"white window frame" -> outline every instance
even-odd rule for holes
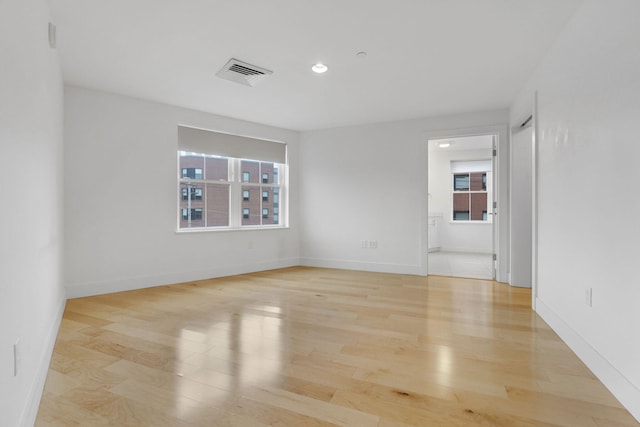
[[[208,157],[219,157],[214,155],[177,150],[177,204],[176,213],[177,221],[176,232],[181,233],[262,229],[288,228],[288,165],[286,164],[257,160],[228,157],[228,180],[199,180],[188,178],[182,178],[182,169],[180,165],[181,152],[185,155],[196,155]],[[229,185],[229,226],[206,226],[206,190],[202,192],[205,205],[203,212],[203,222],[205,226],[199,227],[187,227],[181,228],[182,209],[180,204],[182,197],[181,185],[189,183],[200,186],[205,190],[207,184]],[[242,225],[243,213],[242,203],[243,199],[243,187],[257,187],[261,192],[263,188],[278,188],[278,204],[279,212],[277,217],[279,224],[262,224]],[[241,168],[241,161],[269,163],[277,165],[278,173],[273,176],[278,178],[278,182],[262,184],[262,174],[260,174],[260,182],[254,183],[243,181],[243,175]],[[262,206],[259,211],[262,213]],[[258,199],[262,202],[262,197]]]
[[[493,216],[489,214],[491,212],[492,198],[492,179],[493,181],[492,171],[488,170],[478,170],[469,172],[464,171],[458,172],[451,172],[450,187],[451,200],[450,201],[450,222],[453,224],[491,224]],[[487,194],[487,220],[458,220],[454,219],[454,195],[457,194],[475,194],[473,193]],[[459,191],[461,190],[455,190],[455,176],[458,175],[468,174],[469,176],[474,173],[481,173],[486,174],[486,181],[485,190],[471,190],[471,178],[469,178],[469,190]],[[471,218],[471,197],[469,197],[469,218]]]

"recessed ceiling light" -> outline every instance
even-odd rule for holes
[[[320,63],[316,63],[316,64],[312,66],[312,70],[316,73],[321,74],[327,71],[328,69],[328,67],[324,64]]]
[[[446,148],[450,146],[451,144],[448,142],[442,142],[444,143],[440,143],[437,145],[441,148]]]

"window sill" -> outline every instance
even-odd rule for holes
[[[287,226],[256,226],[234,227],[225,227],[189,228],[177,229],[174,234],[191,234],[198,233],[221,232],[253,231],[274,230],[287,230],[291,227]]]
[[[460,220],[456,221],[452,220],[447,221],[451,224],[458,224],[465,225],[463,224],[470,225],[490,225],[493,223],[490,221],[466,221]]]

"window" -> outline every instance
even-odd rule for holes
[[[251,195],[249,200],[243,200],[242,207],[250,209],[251,214],[248,218],[243,216],[241,226],[249,226],[270,225],[279,224],[278,218],[274,219],[270,214],[272,208],[279,205],[275,200],[275,194],[280,194],[281,183],[276,181],[265,183],[263,178],[266,176],[268,182],[270,177],[278,176],[277,171],[283,167],[283,165],[269,162],[264,162],[249,160],[240,160],[240,170],[242,174],[248,173],[250,178],[249,182],[242,182],[242,188],[243,194],[248,191]],[[270,194],[274,194],[273,201]]]
[[[202,209],[200,208],[194,208],[190,209],[186,208],[182,208],[182,219],[185,221],[201,221],[202,219]]]
[[[178,229],[208,229],[215,228],[236,229],[244,227],[286,226],[287,212],[287,184],[286,145],[282,143],[260,140],[181,126],[178,126],[178,181],[179,185],[178,202]]]
[[[470,161],[451,161],[452,177],[452,215],[451,217],[453,221],[489,222],[491,217],[487,214],[491,211],[489,205],[491,198],[488,190],[491,186],[491,160],[472,160]]]
[[[455,174],[454,177],[454,191],[460,191],[469,190],[470,186],[470,179],[469,174]]]
[[[486,189],[486,178],[487,172],[473,172],[462,174],[454,174],[453,183],[453,221],[487,221],[486,216],[488,199],[488,195]]]
[[[182,200],[188,200],[189,194],[190,192],[190,196],[191,200],[202,200],[203,191],[202,188],[194,187],[183,187],[182,189],[181,187],[182,195]]]
[[[201,168],[183,168],[182,171],[182,178],[201,179],[203,179],[203,169]]]

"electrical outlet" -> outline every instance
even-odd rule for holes
[[[364,248],[368,248],[369,245],[367,244],[370,243],[366,240],[362,240],[361,243],[361,247]]]
[[[369,247],[373,249],[377,249],[378,244],[377,240],[374,240],[369,242]]]
[[[20,341],[19,339],[14,343],[13,348],[13,367],[14,377],[18,375],[18,368],[20,357]]]
[[[588,307],[592,307],[593,303],[593,297],[592,288],[585,288],[585,302]]]

